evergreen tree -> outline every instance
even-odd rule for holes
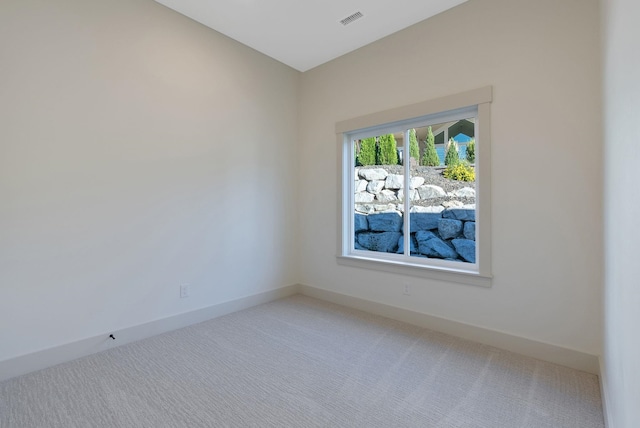
[[[475,161],[475,139],[472,139],[468,144],[466,148],[466,160],[470,163],[474,163]]]
[[[381,165],[394,165],[398,164],[398,160],[397,145],[395,138],[393,134],[388,134],[379,137],[378,149],[377,154],[376,164]]]
[[[365,138],[360,141],[360,150],[356,157],[357,165],[359,166],[376,165],[376,140],[374,136],[370,138]]]
[[[431,126],[429,126],[426,141],[426,145],[421,162],[423,166],[440,166],[440,161],[435,146],[435,141]]]
[[[444,162],[446,166],[451,166],[456,165],[460,162],[457,143],[452,139],[450,139],[447,145],[446,153]]]
[[[415,129],[411,129],[409,135],[409,149],[410,157],[416,160],[416,162],[419,162],[420,158],[419,151],[419,147]]]

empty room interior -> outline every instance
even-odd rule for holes
[[[640,110],[640,3],[635,0],[462,0],[346,2],[121,0],[2,0],[0,10],[0,427],[131,426],[592,427],[629,428],[640,427],[640,282],[637,278],[640,202],[637,175]],[[435,232],[401,233],[419,220],[419,189],[402,199],[403,183],[386,194],[398,197],[391,216],[398,219],[393,251],[370,251],[358,236],[360,215],[372,230],[377,207],[362,217],[353,186],[372,186],[356,168],[362,135],[414,120],[418,110],[425,123],[465,124],[477,141],[473,222],[451,219],[465,229],[445,248],[458,250],[462,258],[414,256],[436,238]],[[407,189],[411,162],[393,166]],[[416,132],[421,151],[428,147],[427,125]],[[397,136],[407,159],[411,132]],[[463,211],[461,203],[439,208],[438,214]],[[457,245],[473,245],[469,256]],[[374,245],[383,245],[377,228]]]

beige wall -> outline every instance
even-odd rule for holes
[[[315,190],[300,192],[300,223],[301,283],[598,355],[601,347],[602,207],[601,75],[598,0],[537,1],[513,0],[470,0],[469,2],[301,75],[299,125],[301,188]],[[493,286],[489,289],[401,276],[340,266],[336,262],[337,145],[333,127],[336,122],[370,113],[485,86],[493,85],[492,130]],[[412,283],[412,297],[403,296],[403,281]],[[316,180],[317,175],[334,179]]]
[[[609,428],[633,428],[640,424],[640,334],[640,282],[638,278],[638,243],[640,239],[640,190],[638,186],[637,170],[640,163],[640,80],[640,58],[636,54],[640,49],[640,31],[636,22],[640,16],[640,3],[635,0],[607,0],[603,2],[604,9],[605,111],[606,172],[605,177],[605,230],[606,234],[605,251],[606,268],[605,283],[605,334],[603,378],[605,382],[605,394],[609,420]]]
[[[297,279],[295,239],[296,150],[298,72],[194,22],[150,0],[2,0],[0,8],[0,360],[295,283]],[[179,283],[191,283],[191,298],[179,299]]]

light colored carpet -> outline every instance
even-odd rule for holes
[[[579,428],[604,427],[597,376],[357,311],[298,295],[114,349],[0,383],[0,427],[23,427],[378,427]]]

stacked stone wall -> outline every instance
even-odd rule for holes
[[[438,186],[425,184],[423,177],[412,177],[408,194],[414,203],[411,208],[409,229],[410,237],[410,253],[415,256],[435,258],[475,263],[476,246],[475,219],[475,204],[464,205],[455,201],[455,197],[475,198],[475,190],[467,187],[448,193]],[[355,197],[355,249],[393,253],[404,253],[404,176],[391,174],[381,168],[356,170]],[[443,204],[429,206],[429,199],[441,200],[448,195],[449,199]]]

